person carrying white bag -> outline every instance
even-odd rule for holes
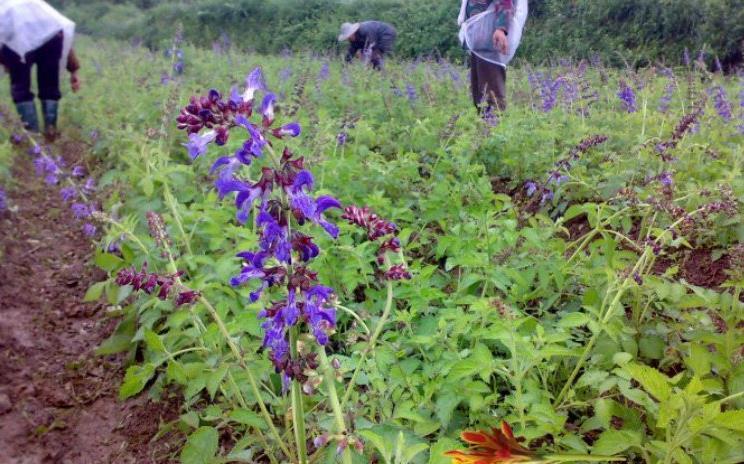
[[[58,103],[62,95],[60,88],[60,70],[66,68],[70,73],[70,84],[73,91],[80,90],[80,81],[78,74],[80,64],[72,48],[75,29],[75,24],[56,10],[43,0],[0,0],[0,63],[7,71],[10,77],[11,95],[20,116],[27,129],[33,132],[39,132],[38,116],[31,87],[31,76],[33,65],[37,67],[38,96],[41,102],[47,139],[53,139],[56,135]]]
[[[460,27],[459,38],[464,47],[468,50],[470,57],[472,97],[475,105],[484,114],[488,114],[495,109],[503,111],[506,107],[506,67],[513,57],[520,42],[523,28],[527,17],[528,7],[527,0],[462,0],[458,23]]]

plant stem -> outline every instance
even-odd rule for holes
[[[260,410],[275,440],[282,451],[291,458],[292,454],[284,443],[274,424],[271,415],[265,405],[262,398],[253,372],[245,362],[239,348],[232,339],[224,323],[214,307],[208,301],[205,297],[201,296],[198,301],[204,305],[217,325],[232,352],[247,375],[252,391],[255,397]]]
[[[306,436],[304,410],[301,384],[294,378],[291,382],[291,393],[292,415],[294,433],[299,464],[307,464]],[[290,352],[292,360],[298,359],[297,340],[297,327],[292,327],[289,332]]]
[[[318,351],[321,365],[327,388],[330,402],[336,424],[338,434],[342,435],[346,435],[347,431],[340,402],[339,401],[338,395],[335,383],[335,373],[328,359],[325,351],[325,347],[321,346]],[[352,464],[351,452],[348,446],[343,450],[342,460],[344,464]]]
[[[638,260],[633,268],[623,280],[614,297],[611,303],[600,310],[601,319],[598,330],[592,335],[576,365],[559,394],[553,403],[554,407],[560,406],[564,398],[590,354],[591,350],[598,339],[599,335],[603,332],[603,328],[607,323],[614,312],[613,310],[623,296],[634,273],[639,269],[643,267],[649,252],[647,248]]]
[[[369,353],[374,349],[377,339],[381,333],[384,326],[391,313],[393,300],[393,289],[391,281],[386,281],[386,287],[387,291],[386,304],[383,313],[378,322],[372,335],[369,340],[367,345],[362,352],[356,368],[348,384],[342,400],[341,401],[341,407],[343,408],[348,401],[354,388],[356,379],[361,370],[367,355]],[[386,263],[390,263],[386,257]]]

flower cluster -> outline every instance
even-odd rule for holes
[[[677,86],[675,81],[675,77],[673,71],[668,68],[662,68],[661,74],[667,78],[667,82],[665,86],[664,91],[659,101],[657,109],[662,113],[666,113],[669,109],[673,96]]]
[[[81,166],[74,166],[68,170],[61,156],[54,156],[49,153],[49,147],[40,145],[30,134],[20,134],[14,134],[14,144],[20,144],[27,140],[29,145],[28,153],[33,159],[36,175],[44,178],[45,183],[50,186],[66,185],[58,190],[62,200],[70,204],[71,212],[76,219],[85,221],[82,227],[82,231],[85,236],[91,237],[96,234],[97,228],[90,222],[90,218],[97,209],[95,204],[87,199],[96,189],[95,179],[87,176],[85,169]]]
[[[400,254],[401,250],[400,240],[394,235],[398,232],[395,224],[380,217],[374,213],[367,207],[352,206],[345,207],[342,218],[347,220],[351,224],[355,225],[363,229],[366,232],[368,241],[377,241],[381,242],[378,248],[376,260],[379,266],[386,263],[386,254],[389,252]],[[392,265],[387,269],[383,271],[384,278],[388,280],[398,280],[409,279],[412,277],[404,263],[400,263]]]
[[[169,275],[163,275],[147,272],[147,263],[144,263],[141,270],[137,271],[134,267],[122,269],[118,273],[115,281],[118,286],[131,285],[135,291],[142,291],[148,294],[152,294],[157,290],[157,297],[162,300],[167,300],[172,294],[175,287],[176,291],[175,302],[176,306],[180,306],[193,303],[200,295],[199,292],[182,287],[178,280],[182,272]]]
[[[655,145],[655,152],[661,157],[663,161],[669,162],[675,159],[669,154],[669,150],[674,149],[682,139],[688,131],[692,130],[692,129],[702,114],[702,105],[699,105],[690,113],[683,116],[675,127],[669,139],[660,142]]]
[[[248,133],[248,137],[233,158],[220,158],[212,169],[228,164],[231,172],[238,164],[249,165],[253,159],[262,156],[264,148],[268,142],[266,136],[269,134],[278,139],[288,136],[295,137],[300,135],[300,126],[296,123],[290,123],[280,127],[272,128],[274,120],[274,108],[277,97],[272,93],[266,93],[260,107],[262,122],[255,125],[249,121],[254,109],[254,96],[256,92],[266,90],[263,75],[259,67],[246,77],[246,87],[241,95],[234,86],[228,101],[224,100],[219,92],[213,89],[205,96],[191,98],[190,104],[183,108],[177,118],[177,128],[189,133],[189,143],[185,145],[191,158],[195,159],[206,152],[209,144],[213,142],[218,145],[223,145],[227,142],[230,129],[241,125]],[[200,134],[204,128],[210,129]]]
[[[732,109],[727,97],[725,89],[720,84],[709,89],[708,92],[712,97],[717,114],[726,122],[732,121]]]
[[[598,134],[582,139],[579,144],[572,148],[567,157],[558,160],[555,164],[555,169],[549,171],[547,178],[544,182],[528,181],[524,184],[525,191],[528,197],[539,198],[540,206],[554,198],[553,186],[558,186],[569,180],[568,173],[572,167],[574,162],[579,160],[582,155],[586,153],[589,149],[605,142],[609,138],[605,135]]]
[[[213,164],[211,172],[216,174],[215,186],[221,199],[234,193],[238,221],[245,224],[252,212],[259,235],[258,250],[237,253],[243,261],[241,272],[230,279],[232,287],[251,286],[249,301],[256,302],[263,298],[267,302],[258,315],[263,321],[264,334],[263,347],[269,350],[271,360],[286,386],[291,379],[301,382],[307,381],[306,371],[318,366],[311,353],[291,355],[289,331],[304,326],[320,346],[327,345],[336,325],[335,296],[334,290],[319,283],[317,274],[308,267],[319,254],[320,248],[302,227],[311,224],[319,226],[335,240],[340,230],[324,216],[329,209],[341,209],[339,201],[329,195],[313,196],[314,177],[304,166],[304,158],[295,156],[286,146],[278,157],[271,141],[301,135],[300,125],[293,122],[274,128],[274,105],[277,97],[267,90],[260,68],[255,68],[246,79],[246,87],[241,95],[234,87],[229,100],[225,102],[215,89],[199,99],[194,96],[178,117],[178,127],[189,132],[190,142],[186,145],[193,159],[203,155],[211,142],[221,146],[227,141],[229,132],[234,129],[242,132],[246,139],[233,155],[220,157]],[[262,166],[255,182],[243,177],[239,171],[267,154],[273,158],[272,167]],[[260,123],[251,122],[257,91],[265,92],[259,110]]]
[[[617,95],[621,102],[623,109],[629,113],[637,112],[636,96],[633,89],[625,80],[621,80],[619,86],[620,87]]]

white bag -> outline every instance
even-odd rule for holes
[[[528,0],[514,0],[514,12],[510,19],[509,32],[507,36],[508,46],[507,54],[503,54],[494,47],[493,40],[493,35],[498,17],[494,7],[490,7],[485,11],[466,20],[464,19],[467,0],[463,0],[458,22],[461,26],[459,36],[461,43],[467,48],[469,52],[489,62],[506,67],[514,56],[520,43],[523,29],[528,13]]]
[[[0,0],[0,45],[5,45],[21,57],[21,61],[25,61],[25,55],[43,45],[56,34],[62,31],[64,35],[63,48],[60,65],[60,70],[65,68],[69,52],[72,46],[75,28],[75,23],[64,16],[43,0]]]

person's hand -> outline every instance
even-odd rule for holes
[[[493,44],[496,50],[503,54],[507,54],[508,48],[508,43],[505,31],[502,29],[497,29],[493,35]]]
[[[81,82],[77,71],[72,73],[71,72],[70,81],[70,85],[73,92],[78,92],[81,86]]]

